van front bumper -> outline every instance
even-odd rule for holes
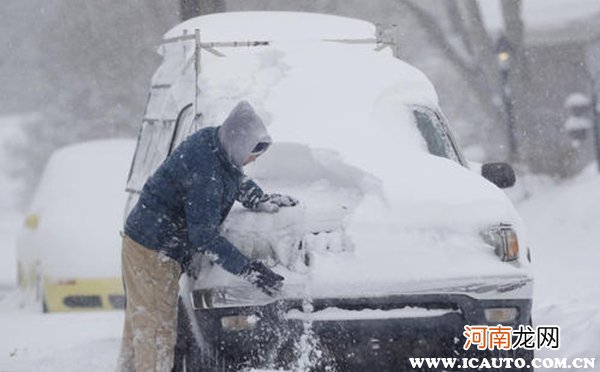
[[[268,305],[204,309],[194,309],[194,316],[204,338],[204,349],[196,351],[202,354],[205,363],[216,359],[235,370],[245,367],[276,367],[289,368],[307,353],[306,346],[318,351],[320,360],[323,365],[335,366],[335,370],[351,371],[378,370],[408,370],[408,357],[458,357],[512,356],[511,352],[483,352],[463,349],[465,338],[463,334],[465,325],[498,325],[488,321],[485,315],[485,308],[514,308],[518,310],[514,320],[503,324],[508,326],[531,325],[531,299],[477,299],[461,294],[428,294],[354,299],[322,299],[312,301],[309,305],[311,312],[306,312],[307,301],[297,300],[281,300]],[[417,309],[418,316],[396,317],[363,317],[360,310],[377,311],[385,314],[403,309]],[[327,314],[328,309],[339,309],[358,315],[354,318],[335,319],[335,312],[331,317],[310,319],[310,314]],[[232,323],[223,319],[245,319],[253,321]],[[520,356],[529,359],[534,356],[531,352]]]

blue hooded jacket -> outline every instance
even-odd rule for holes
[[[177,261],[185,267],[196,253],[203,252],[229,272],[239,274],[248,261],[240,251],[219,233],[219,227],[228,214],[236,199],[249,209],[255,209],[263,194],[262,190],[252,181],[246,178],[241,170],[243,163],[257,143],[271,141],[262,122],[248,103],[240,102],[221,126],[206,128],[191,135],[170,155],[145,184],[138,201],[126,220],[124,232],[136,242],[148,248],[160,251]]]

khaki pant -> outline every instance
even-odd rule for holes
[[[181,273],[180,264],[156,251],[144,247],[125,235],[123,239],[122,252],[122,271],[126,295],[125,321],[120,355],[117,370],[125,372],[154,372],[171,371],[173,363],[174,349],[176,338],[178,283]]]

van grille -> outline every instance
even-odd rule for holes
[[[83,295],[71,295],[73,296],[68,296],[63,299],[64,306],[75,308],[93,308],[102,306],[102,302],[100,296],[90,295],[87,296]]]

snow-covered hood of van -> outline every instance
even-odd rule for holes
[[[528,267],[523,257],[518,264],[502,262],[480,235],[490,227],[502,223],[512,224],[518,232],[524,249],[525,239],[517,213],[503,192],[477,174],[452,161],[431,156],[413,156],[408,162],[397,161],[397,181],[386,185],[368,173],[343,163],[333,152],[312,150],[306,146],[294,144],[276,144],[247,172],[268,192],[279,192],[291,194],[300,200],[300,204],[292,208],[283,208],[276,214],[256,213],[237,205],[224,224],[223,233],[249,257],[265,259],[286,278],[286,286],[290,294],[302,291],[315,297],[337,295],[382,295],[402,291],[402,283],[428,283],[437,288],[440,282],[464,283],[464,278],[504,277],[511,278],[528,276]],[[203,287],[233,285],[237,279],[214,266],[200,282]]]
[[[246,171],[267,192],[289,193],[301,200],[300,204],[272,215],[259,214],[235,207],[223,227],[223,233],[250,257],[271,259],[271,264],[286,277],[286,289],[300,283],[313,293],[332,290],[364,292],[366,285],[373,294],[375,289],[407,281],[489,275],[522,275],[524,266],[502,262],[482,240],[479,232],[499,223],[512,223],[524,239],[517,214],[503,192],[476,174],[454,162],[429,155],[427,145],[415,122],[414,110],[416,106],[438,111],[438,99],[433,85],[421,71],[395,58],[391,49],[375,45],[313,40],[375,37],[375,27],[364,22],[320,21],[317,36],[297,39],[295,32],[306,15],[272,14],[278,35],[286,35],[263,47],[218,48],[224,57],[203,49],[198,94],[195,98],[192,41],[163,44],[160,50],[165,60],[153,77],[153,85],[172,84],[163,105],[149,104],[148,116],[175,120],[180,109],[196,99],[205,126],[219,125],[239,101],[248,100],[263,120],[275,144]],[[175,37],[198,26],[203,42],[226,41],[221,37],[271,37],[261,33],[264,28],[251,22],[254,15],[238,13],[229,19],[227,15],[196,19],[172,30],[166,37]],[[206,286],[237,278],[212,273],[198,282]],[[244,32],[235,35],[231,25],[239,21]]]

